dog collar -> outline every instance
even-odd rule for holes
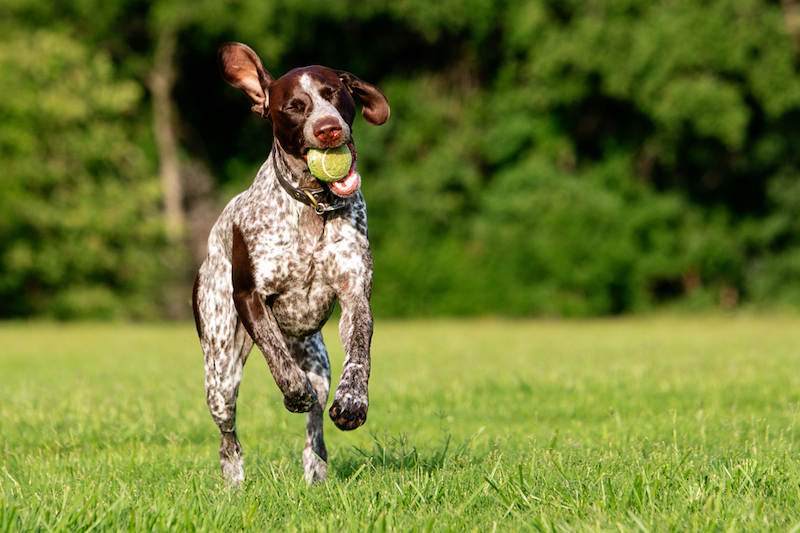
[[[277,155],[273,159],[273,168],[278,181],[287,193],[296,200],[313,207],[316,213],[321,216],[329,212],[343,208],[345,204],[338,204],[333,201],[334,197],[330,190],[325,188],[299,188],[292,185],[283,177],[277,165]]]

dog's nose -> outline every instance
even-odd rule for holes
[[[332,119],[326,119],[316,124],[314,131],[314,135],[321,141],[325,143],[330,143],[336,141],[342,130],[341,125],[336,121]]]

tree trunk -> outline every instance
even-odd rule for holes
[[[800,3],[796,0],[781,0],[781,4],[785,17],[787,31],[794,50],[800,60]]]
[[[154,135],[158,152],[164,197],[164,211],[168,238],[173,242],[180,242],[185,230],[185,217],[182,206],[183,194],[181,183],[177,137],[174,125],[172,97],[175,76],[173,64],[177,38],[175,30],[169,26],[159,32],[155,51],[153,69],[150,76],[149,83],[152,99]]]
[[[188,282],[188,263],[186,256],[186,218],[183,208],[183,191],[179,158],[178,137],[175,126],[176,118],[172,95],[175,80],[174,63],[177,35],[174,27],[167,26],[158,30],[152,68],[148,80],[152,101],[153,122],[154,134],[159,162],[163,193],[163,205],[167,237],[172,245],[163,258],[169,272],[167,279],[163,280],[162,295],[165,313],[168,319],[185,319],[189,312],[189,307],[186,303],[190,290]]]

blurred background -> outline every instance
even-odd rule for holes
[[[383,89],[393,111],[388,124],[372,128],[359,117],[354,127],[370,220],[370,235],[375,263],[374,312],[381,317],[492,315],[519,316],[591,316],[634,313],[663,308],[695,310],[743,307],[762,309],[800,308],[800,7],[797,0],[359,0],[2,0],[0,7],[0,318],[182,319],[189,317],[191,284],[211,225],[230,198],[248,186],[271,146],[269,123],[250,112],[248,98],[221,81],[216,64],[216,46],[228,40],[249,43],[275,78],[300,65],[319,64],[351,72]]]

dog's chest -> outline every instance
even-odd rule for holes
[[[296,336],[307,336],[319,330],[331,315],[336,299],[336,277],[347,268],[349,253],[363,248],[359,240],[357,231],[344,220],[328,221],[308,210],[298,216],[276,215],[251,218],[245,236],[257,289],[265,298],[283,332]],[[259,220],[258,224],[252,224],[253,220]]]
[[[264,274],[260,281],[261,289],[271,303],[274,316],[285,333],[298,336],[306,336],[318,330],[330,317],[336,298],[336,293],[327,276],[330,266],[323,239],[296,239],[286,246],[274,251],[270,258],[273,267],[265,265]]]

